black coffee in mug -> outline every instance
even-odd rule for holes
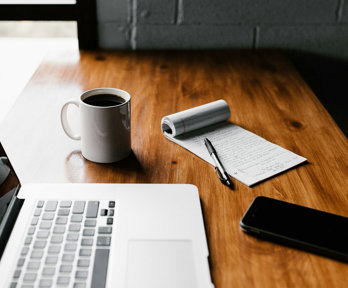
[[[89,105],[101,107],[105,107],[116,106],[125,103],[125,100],[122,98],[116,95],[110,94],[98,94],[86,98],[82,101],[85,103]]]

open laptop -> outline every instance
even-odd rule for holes
[[[213,287],[210,276],[208,260],[208,251],[198,191],[195,186],[183,184],[26,184],[21,186],[0,143],[0,255],[0,287],[125,287],[129,288],[140,287],[144,288],[169,287],[191,288],[198,287]]]

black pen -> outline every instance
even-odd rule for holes
[[[204,141],[206,147],[215,164],[215,168],[217,172],[219,178],[222,183],[227,186],[233,189],[233,185],[229,175],[228,175],[220,161],[218,157],[215,149],[209,139],[205,138]]]

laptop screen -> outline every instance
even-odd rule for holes
[[[3,217],[8,207],[8,206],[16,187],[20,184],[17,176],[13,169],[4,149],[0,141],[0,224]]]

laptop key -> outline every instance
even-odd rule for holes
[[[58,276],[57,283],[59,285],[68,285],[70,281],[70,277],[64,277],[60,276],[59,278]]]
[[[114,216],[114,209],[109,209],[108,216]]]
[[[44,205],[44,201],[38,201],[37,204],[36,208],[37,207],[38,208],[42,208]]]
[[[89,267],[90,263],[90,260],[84,259],[80,259],[79,261],[78,259],[77,266],[78,267],[85,267],[85,268]]]
[[[25,246],[26,247],[23,247],[21,252],[21,256],[26,256],[27,255],[29,251],[29,247]]]
[[[24,282],[35,282],[35,281],[37,277],[37,273],[26,273],[24,276]]]
[[[40,239],[47,239],[49,237],[49,233],[51,233],[47,230],[39,230],[36,237]]]
[[[25,259],[26,258],[20,258],[17,263],[17,264],[18,267],[22,267],[24,265]]]
[[[35,227],[31,227],[28,229],[28,233],[26,234],[30,235],[33,235],[35,232]]]
[[[13,277],[14,279],[18,279],[20,277],[21,271],[22,270],[15,270]]]
[[[98,233],[101,234],[111,234],[112,232],[112,227],[108,226],[102,226],[98,228]]]
[[[40,225],[40,229],[47,229],[47,230],[51,228],[52,224],[52,222],[46,221],[42,221]]]
[[[110,246],[111,242],[111,237],[107,236],[98,236],[97,239],[97,246]]]
[[[69,227],[69,231],[73,232],[77,232],[80,231],[81,227],[81,224],[70,224]]]
[[[34,248],[37,249],[42,249],[46,247],[47,241],[45,240],[36,240],[34,243]]]
[[[86,283],[82,283],[78,282],[76,284],[75,282],[73,288],[86,288],[86,286],[87,288]]]
[[[95,230],[93,229],[84,229],[83,232],[83,236],[94,236],[95,232]]]
[[[52,286],[52,280],[50,279],[41,279],[39,283],[39,288],[47,288]]]
[[[25,245],[30,245],[32,241],[33,237],[26,237],[24,244]]]
[[[60,208],[58,211],[58,216],[68,216],[70,212],[70,209]]]
[[[27,269],[30,270],[38,270],[40,266],[40,262],[32,261],[30,261],[27,266]]]
[[[88,271],[83,270],[79,271],[80,270],[76,271],[75,276],[76,279],[87,279],[88,275]]]
[[[41,259],[43,256],[43,251],[41,250],[33,250],[31,254],[31,257],[29,258],[34,259]]]
[[[79,237],[79,234],[77,233],[68,233],[67,238],[66,237],[67,241],[77,241]]]
[[[71,207],[72,201],[61,201],[60,203],[60,207],[65,208],[70,208]]]
[[[28,234],[29,235],[33,235],[35,232],[35,227],[29,227],[27,235]]]
[[[77,247],[78,246],[74,243],[67,243],[66,245],[65,243],[64,251],[76,251]]]
[[[35,208],[34,216],[40,216],[41,214],[42,209],[41,208],[37,208],[36,210]]]
[[[37,217],[33,217],[31,223],[32,227],[33,226],[37,225],[39,218]]]
[[[105,287],[106,285],[106,280],[108,264],[109,254],[109,249],[96,249],[94,263],[92,276],[92,280],[91,287],[94,288]]]
[[[57,264],[58,260],[58,256],[47,256],[45,262],[46,263],[44,264],[53,265]]]
[[[71,265],[64,265],[64,264],[60,266],[59,272],[65,273],[69,273],[72,272],[73,266]]]
[[[93,238],[84,238],[83,240],[82,238],[81,245],[82,246],[92,246],[93,244]]]
[[[115,201],[109,201],[109,208],[114,208],[115,206]]]
[[[58,202],[59,201],[47,201],[45,208],[45,211],[48,212],[52,212],[56,211],[57,206]]]
[[[71,222],[82,222],[83,217],[82,216],[81,214],[74,214],[76,215],[72,215],[71,218]]]
[[[62,259],[63,262],[73,262],[74,260],[74,254],[73,254],[65,253],[67,254],[63,254]]]
[[[48,254],[59,254],[61,249],[61,246],[59,245],[50,245],[48,248]]]
[[[67,224],[68,217],[58,217],[57,216],[56,221],[55,223],[61,225]]]
[[[54,216],[54,213],[50,212],[45,212],[44,214],[43,212],[42,219],[45,220],[53,220]]]
[[[56,236],[52,236],[51,239],[50,243],[57,244],[59,244],[63,242],[63,236],[55,235]]]
[[[45,267],[44,269],[43,267],[42,274],[42,275],[47,276],[51,276],[55,274],[56,267],[55,269],[55,267]]]
[[[90,220],[85,220],[85,224],[84,222],[85,227],[95,227],[96,225],[96,220],[92,220],[88,219]]]
[[[107,225],[112,225],[113,223],[113,218],[109,218],[111,217],[107,218]]]
[[[65,226],[55,226],[53,230],[53,233],[56,234],[64,234],[66,229],[65,230]]]
[[[88,203],[86,215],[86,218],[95,218],[97,217],[99,205],[99,201],[89,201]]]
[[[75,214],[82,214],[84,213],[85,205],[86,201],[75,201],[74,204],[72,213]]]
[[[79,254],[79,256],[91,256],[92,252],[92,249],[80,249]]]

